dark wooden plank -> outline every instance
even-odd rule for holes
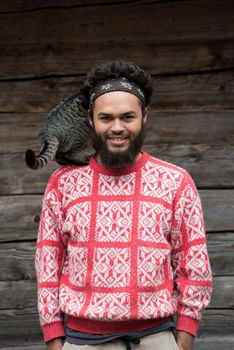
[[[152,108],[159,112],[162,111],[195,111],[233,109],[234,105],[233,95],[234,93],[234,70],[214,73],[192,75],[188,75],[154,78],[154,84],[155,90],[152,101]],[[0,82],[0,112],[47,112],[63,98],[77,91],[81,85],[82,77],[61,77],[59,78],[50,78],[34,80],[14,81],[9,82],[5,81]]]
[[[234,203],[234,190],[199,190],[202,202],[204,212],[204,216],[206,224],[206,228],[208,232],[211,231],[217,232],[224,231],[233,231],[234,225],[233,217]]]
[[[20,310],[35,307],[36,303],[37,293],[37,286],[35,280],[21,280],[17,281],[0,281],[0,309],[5,310]],[[213,291],[212,300],[209,306],[209,309],[234,309],[234,297],[233,293],[234,283],[234,276],[226,276],[224,277],[214,277],[213,287]]]
[[[213,291],[211,303],[210,302],[209,308],[214,309],[223,309],[221,308],[230,309],[234,309],[234,292],[233,294],[234,286],[234,277],[232,276],[224,276],[222,277],[214,277],[213,282]]]
[[[199,338],[195,340],[193,349],[196,350],[221,350],[219,349],[232,350],[234,347],[234,337],[232,336],[228,337],[224,336],[226,337],[206,337],[205,339],[201,339]]]
[[[195,146],[193,153],[198,152],[198,156],[194,158],[199,158],[199,152],[205,151],[209,151],[208,144],[210,144],[214,151],[221,145],[234,146],[234,110],[224,110],[217,111],[179,112],[175,111],[167,112],[160,112],[151,108],[146,126],[145,146],[152,150],[159,147],[159,155],[167,153],[169,156],[173,156],[174,150],[178,156],[187,153],[183,148],[186,144],[192,147],[192,144],[198,144],[197,151]],[[40,148],[40,142],[38,136],[39,130],[41,129],[43,121],[46,117],[46,113],[2,113],[0,116],[0,134],[1,142],[0,154],[19,153],[24,152],[28,148],[32,148],[39,152]],[[49,108],[51,110],[55,104],[51,104]],[[206,144],[203,146],[198,147],[201,144]]]
[[[1,263],[0,276],[0,281],[14,281],[29,280],[31,281],[35,280],[35,274],[34,263],[36,242],[16,242],[12,243],[0,243],[0,259]],[[230,233],[216,234],[212,233],[207,235],[207,245],[213,274],[218,282],[222,276],[232,276],[234,275],[234,233]],[[213,289],[219,292],[215,298],[215,302],[214,307],[224,307],[223,303],[217,298],[224,298],[225,291],[219,289],[219,285]],[[232,277],[229,282],[229,278],[223,280],[229,294],[228,284],[230,281],[232,288],[234,288],[234,281],[232,281]],[[230,293],[230,299],[224,302],[230,303],[229,308],[234,304]],[[1,304],[1,298],[0,300],[0,306]],[[226,307],[228,307],[225,303]]]
[[[217,111],[216,110],[198,111],[179,111],[175,110],[167,112],[161,112],[156,109],[150,108],[146,128],[146,132],[145,145],[156,145],[160,143],[166,143],[167,145],[179,143],[178,144],[203,144],[226,142],[227,144],[234,145],[234,111],[225,109]],[[157,103],[156,98],[153,103]]]
[[[204,311],[202,319],[200,323],[199,331],[199,335],[202,339],[208,336],[233,336],[234,310],[228,309],[230,310],[224,310],[220,309],[222,310],[206,310]]]
[[[14,0],[14,2],[6,0],[1,0],[0,5],[0,13],[22,12],[23,11],[36,11],[45,9],[50,9],[52,10],[61,8],[62,9],[87,6],[93,5],[97,6],[98,5],[104,5],[102,4],[113,6],[113,2],[109,0],[56,0],[56,2],[53,0],[46,0],[46,2],[43,0],[34,0],[33,2],[26,0]],[[129,4],[129,0],[119,0],[114,3],[125,3]],[[150,2],[150,0],[144,0],[145,3]],[[162,0],[154,0],[154,2],[158,2],[158,1],[162,2]],[[137,3],[142,2],[138,0]]]
[[[229,188],[234,186],[234,165],[233,161],[234,157],[234,147],[227,144],[218,143],[214,144],[201,143],[197,144],[184,145],[181,140],[181,144],[162,144],[146,145],[144,148],[147,152],[158,158],[175,164],[189,171],[195,182],[198,188]]]
[[[0,317],[0,341],[1,347],[19,346],[24,346],[42,343],[43,341],[39,323],[38,314],[36,308],[32,308],[24,309],[19,309],[1,310]]]
[[[234,187],[234,164],[232,160],[234,159],[234,146],[223,145],[203,144],[188,145],[180,144],[156,144],[151,146],[147,145],[142,148],[152,155],[160,159],[170,162],[186,169],[192,176],[198,188],[224,188]],[[0,195],[17,194],[38,194],[43,193],[48,179],[50,175],[59,165],[53,161],[47,168],[38,171],[34,171],[28,168],[24,161],[24,154],[8,154],[6,155],[1,155],[0,182],[1,182],[0,191]]]
[[[6,243],[8,244],[0,243],[0,258],[1,262],[0,275],[0,281],[9,281],[4,284],[0,288],[3,294],[6,293],[6,298],[7,301],[4,307],[0,299],[0,309],[9,307],[8,301],[12,299],[11,307],[15,308],[19,307],[13,303],[14,298],[18,299],[17,300],[17,304],[21,296],[18,296],[18,292],[15,296],[15,290],[21,289],[20,285],[20,281],[22,280],[22,286],[25,282],[25,285],[22,289],[29,296],[35,288],[34,282],[36,278],[34,263],[35,255],[36,242],[32,242],[22,243],[16,242],[18,243]],[[18,281],[19,288],[15,289],[14,281]],[[30,300],[29,298],[22,294],[23,301]],[[27,307],[32,305],[27,302]],[[5,292],[9,289],[9,293]],[[2,298],[2,302],[5,299],[5,298]]]
[[[53,171],[59,167],[58,163],[53,162],[46,168],[36,171],[32,170],[25,165],[24,154],[19,154],[1,155],[1,163],[2,165],[0,169],[0,184],[1,182],[0,191],[0,195],[17,194],[39,194],[44,192],[47,182],[49,178]]]
[[[232,96],[234,91],[234,71],[230,71],[213,73],[192,75],[176,76],[178,77],[156,78],[154,81],[154,97],[151,106],[158,111],[184,111],[182,110],[191,111],[201,110],[199,111],[221,109],[228,108],[233,109],[234,105]]]
[[[224,233],[213,233],[207,234],[207,243],[208,251],[210,258],[213,276],[223,276],[227,275],[234,276],[234,233],[226,232]],[[222,292],[220,292],[220,296],[222,296]]]
[[[29,344],[35,345],[41,343],[42,345],[42,337],[38,321],[37,311],[33,308],[27,308],[29,309],[17,310],[6,310],[1,312],[0,319],[0,337],[1,347],[19,346],[26,346]],[[227,337],[233,334],[234,310],[204,310],[203,317],[199,328],[198,339],[204,340],[208,337]],[[15,337],[11,337],[13,333]]]
[[[22,240],[29,239],[35,239],[38,226],[39,217],[41,210],[41,206],[42,196],[38,195],[27,195],[23,196],[4,196],[0,197],[0,210],[1,214],[0,219],[0,228],[1,234],[0,241]],[[233,217],[234,199],[234,190],[200,190],[200,193],[202,200],[207,231],[212,231],[216,232],[225,231],[233,231],[234,229]]]
[[[178,74],[191,72],[196,73],[204,71],[210,71],[230,68],[234,66],[234,41],[210,41],[202,43],[195,42],[159,44],[153,41],[149,44],[144,42],[139,43],[135,40],[134,42],[122,43],[119,47],[115,41],[111,43],[100,43],[93,45],[89,43],[79,43],[81,44],[55,42],[47,44],[43,43],[39,44],[20,44],[10,42],[2,48],[4,54],[0,56],[1,79],[13,79],[42,77],[57,75],[84,75],[92,67],[105,61],[110,61],[119,58],[134,62],[148,71],[153,75],[158,74]]]
[[[0,210],[1,214],[0,219],[0,228],[1,234],[0,241],[22,240],[29,239],[36,239],[37,235],[38,226],[40,218],[42,200],[42,196],[27,195],[25,196],[14,196],[0,197]]]
[[[186,112],[182,113],[174,112],[157,113],[156,111],[152,111],[147,124],[144,150],[156,157],[176,164],[188,170],[193,177],[198,187],[217,187],[222,188],[234,186],[234,176],[233,178],[234,165],[233,161],[234,145],[233,137],[234,131],[234,124],[233,111],[227,111],[223,110],[219,112]],[[43,192],[47,180],[52,171],[58,167],[57,163],[52,163],[48,168],[38,171],[33,171],[27,168],[24,159],[24,152],[29,148],[34,149],[38,154],[40,147],[38,136],[45,114],[38,113],[28,114],[0,114],[0,136],[2,143],[0,153],[2,153],[1,159],[0,178],[1,183],[0,194],[16,194],[39,193]],[[199,143],[193,143],[199,140]],[[203,171],[199,171],[202,167]]]
[[[220,39],[233,39],[233,20],[234,16],[233,7],[233,2],[230,0],[217,1],[209,0],[205,2],[201,0],[196,1],[158,2],[141,3],[129,2],[125,4],[115,4],[103,6],[86,6],[61,10],[60,8],[51,10],[47,9],[31,12],[29,17],[28,12],[14,13],[6,15],[1,15],[0,19],[3,28],[10,28],[0,32],[0,42],[5,43],[12,41],[12,44],[20,41],[22,44],[29,43],[73,42],[74,44],[78,44],[82,42],[92,43],[105,42],[115,42],[117,46],[123,42],[133,42],[137,39],[140,43],[144,41],[148,43],[155,42],[181,42],[195,40],[206,40],[211,38]],[[153,23],[158,25],[149,25]]]
[[[1,297],[0,304],[0,309],[3,315],[4,313],[3,309],[8,311],[5,313],[13,312],[17,309],[19,314],[21,310],[29,308],[33,308],[37,311],[35,308],[37,303],[37,286],[35,280],[20,280],[18,281],[14,281],[0,282],[0,293]]]

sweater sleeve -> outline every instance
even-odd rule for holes
[[[35,261],[35,266],[38,284],[38,309],[40,322],[44,337],[45,342],[55,338],[64,336],[63,316],[59,307],[59,280],[65,256],[66,237],[62,234],[62,208],[61,201],[59,197],[59,193],[53,180],[54,176],[52,176],[48,183],[43,199],[41,216],[38,234]]]
[[[177,320],[176,329],[181,330],[196,336],[202,311],[210,303],[212,288],[212,274],[208,255],[207,251],[205,229],[201,201],[195,185],[190,175],[185,170],[185,175],[175,199],[174,219],[171,233],[172,249],[172,263],[175,285],[175,299],[177,306]]]

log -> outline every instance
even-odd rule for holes
[[[174,43],[158,43],[153,41],[149,43],[135,41],[126,43],[121,43],[121,46],[116,45],[116,42],[110,43],[98,43],[94,45],[87,43],[74,44],[73,42],[67,43],[52,42],[47,44],[43,43],[28,44],[14,43],[10,42],[4,46],[3,51],[4,55],[0,56],[1,79],[5,80],[38,78],[42,77],[71,75],[75,76],[80,75],[84,75],[93,67],[106,61],[111,61],[123,56],[125,60],[134,62],[146,70],[152,75],[163,75],[197,73],[234,68],[234,40],[225,41],[219,40],[215,41],[211,39],[202,43],[198,42]]]
[[[217,276],[234,275],[234,243],[233,245],[234,239],[234,234],[229,232],[223,233],[213,233],[207,234],[207,243],[208,251],[211,263],[212,270],[213,276]],[[219,294],[222,295],[222,293]]]
[[[36,239],[39,220],[41,211],[42,195],[25,195],[23,196],[1,196],[0,209],[1,214],[0,219],[0,229],[1,233],[0,242],[10,242],[11,240],[15,240],[19,241],[27,239]],[[214,232],[233,231],[233,218],[234,196],[234,190],[199,190],[202,201],[206,226],[208,232]]]
[[[154,94],[152,100],[151,107],[158,112],[165,111],[176,112],[183,111],[195,111],[233,109],[234,105],[233,95],[234,91],[234,70],[224,71],[214,73],[192,74],[178,76],[158,77],[154,77]],[[20,113],[33,112],[47,112],[65,97],[79,91],[82,81],[84,77],[57,77],[52,78],[47,78],[32,80],[0,81],[0,95],[1,113],[14,112]]]
[[[28,308],[34,308],[36,314],[37,312],[36,308],[37,304],[37,285],[35,281],[31,280],[21,280],[17,281],[10,281],[0,282],[0,294],[1,298],[0,303],[1,314],[4,315],[6,309],[6,314],[15,312],[17,310],[18,314],[19,313]]]
[[[234,190],[199,190],[202,202],[203,207],[206,226],[207,231],[219,232],[222,231],[233,231],[233,224],[234,224],[233,220],[234,198]]]
[[[21,289],[29,294],[30,294],[31,290],[28,292],[28,286],[35,288],[35,284],[36,276],[34,264],[35,256],[36,242],[9,243],[5,244],[5,243],[0,244],[0,256],[1,262],[0,277],[0,281],[5,281],[10,284],[4,289],[3,295],[7,289],[15,293],[14,281],[18,281],[20,287],[20,283],[22,280],[22,283],[26,282],[24,287],[17,288],[17,290]],[[12,298],[12,302],[11,307],[18,308],[13,303],[14,298],[10,293],[6,297],[8,301]],[[6,305],[3,307],[0,300],[0,308],[6,308]],[[16,295],[17,300],[22,297],[17,294]],[[22,295],[23,300],[26,295]],[[33,306],[28,304],[27,304],[27,306]]]
[[[1,262],[0,277],[0,281],[17,281],[26,280],[35,281],[36,278],[34,265],[36,242],[35,242],[0,243],[0,258]],[[212,233],[207,235],[207,244],[213,275],[217,277],[216,281],[223,276],[234,276],[234,233],[224,233],[222,234]],[[214,307],[218,307],[222,305],[222,301],[218,302],[217,299],[218,295],[215,299]],[[220,291],[219,285],[213,289]],[[229,279],[225,280],[225,285],[228,285]],[[225,291],[219,294],[223,297]],[[233,303],[231,295],[229,302]],[[234,286],[234,282],[230,282],[232,287]]]
[[[179,144],[156,144],[151,146],[147,145],[142,148],[150,154],[160,159],[177,165],[185,169],[190,173],[199,189],[206,188],[217,188],[222,189],[234,187],[234,164],[232,160],[234,159],[234,147],[226,145],[200,144],[189,145]],[[0,195],[31,194],[39,194],[43,193],[47,182],[53,171],[59,167],[58,163],[52,162],[47,168],[36,171],[31,170],[25,165],[24,158],[24,154],[9,154],[5,155],[1,155],[0,182],[1,182]]]
[[[195,340],[193,349],[196,350],[219,350],[222,348],[228,350],[229,350],[233,349],[234,345],[234,337],[232,336],[228,337],[224,336],[226,337],[207,337],[204,339],[199,339],[199,338]],[[40,349],[42,350],[44,348]]]
[[[17,281],[0,281],[0,308],[3,310],[19,310],[23,310],[28,308],[35,307],[37,303],[37,286],[35,281],[31,280],[21,280]],[[208,308],[213,310],[216,309],[233,309],[234,305],[234,298],[233,294],[234,282],[234,276],[224,276],[222,277],[214,277],[213,287],[213,291],[212,300]]]
[[[28,309],[18,310],[6,310],[0,314],[0,339],[1,347],[19,346],[26,346],[30,344],[34,345],[38,345],[43,343],[40,327],[38,321],[38,316],[36,311],[33,307]],[[203,318],[200,324],[198,336],[199,334],[198,340],[204,343],[206,339],[212,338],[216,344],[217,339],[213,338],[217,336],[219,341],[222,336],[230,342],[231,341],[228,337],[232,336],[233,334],[234,310],[205,310],[203,314]],[[15,337],[11,337],[13,333]]]
[[[0,317],[0,341],[1,347],[8,347],[24,346],[38,344],[42,344],[43,340],[41,331],[39,323],[38,314],[36,308],[32,308],[24,309],[19,309],[1,310]]]
[[[233,110],[224,109],[217,111],[201,111],[195,112],[183,111],[159,112],[152,108],[149,113],[148,120],[146,126],[146,131],[145,144],[148,148],[161,146],[161,153],[169,151],[173,156],[173,149],[175,145],[180,146],[195,144],[210,144],[217,149],[221,145],[234,146],[234,114]],[[41,146],[38,135],[43,123],[46,118],[47,114],[43,113],[2,113],[0,116],[0,136],[2,143],[0,153],[5,154],[13,153],[14,154],[25,152],[26,148],[33,148],[35,152],[39,152]],[[54,105],[50,105],[50,110],[52,109]]]
[[[8,155],[1,155],[1,162],[2,166],[0,169],[0,183],[1,181],[0,193],[1,195],[16,194],[41,194],[44,192],[48,180],[53,171],[59,167],[58,163],[53,162],[45,168],[37,171],[29,168],[26,166],[24,158],[24,154],[10,154]]]
[[[0,228],[1,234],[0,241],[10,241],[15,240],[19,241],[29,239],[36,239],[37,235],[38,226],[40,218],[42,200],[42,196],[36,195],[28,195],[24,196],[4,196],[0,198],[0,210],[1,214],[0,219]]]
[[[229,188],[234,185],[233,171],[234,171],[233,157],[234,147],[234,124],[233,111],[207,112],[158,113],[153,110],[150,114],[146,129],[146,136],[144,146],[145,151],[158,158],[173,163],[186,169],[190,172],[196,183],[199,188],[206,187]],[[42,193],[50,174],[59,166],[55,163],[51,163],[48,168],[38,171],[33,171],[26,166],[24,159],[24,153],[26,149],[31,148],[38,154],[41,146],[37,135],[41,127],[46,115],[41,113],[13,114],[0,114],[0,137],[2,141],[0,177],[1,184],[0,191],[0,195],[13,194]],[[199,141],[199,143],[193,143]]]
[[[14,0],[14,2],[10,2],[6,0],[1,0],[0,5],[0,13],[22,12],[31,11],[36,11],[45,9],[52,9],[50,10],[61,8],[65,8],[64,9],[84,6],[97,5],[101,4],[112,5],[111,1],[109,0],[56,0],[56,4],[53,0],[47,0],[46,3],[42,0],[34,0],[33,3],[30,1]],[[128,2],[128,0],[118,0],[118,3],[123,3]],[[159,1],[161,0],[154,0]]]
[[[211,38],[220,39],[233,39],[233,2],[230,0],[217,1],[210,0],[205,2],[201,0],[194,2],[183,2],[179,1],[161,2],[128,2],[125,4],[116,3],[111,5],[93,6],[80,6],[63,9],[59,8],[44,8],[40,11],[31,11],[29,16],[27,12],[17,12],[6,14],[4,12],[0,19],[3,28],[10,28],[0,33],[0,42],[14,44],[19,41],[23,44],[28,43],[45,43],[58,42],[62,43],[71,42],[78,46],[81,43],[115,42],[117,47],[123,42],[133,42],[137,39],[139,43],[144,42],[149,44],[152,42],[190,42],[194,40],[203,41]]]

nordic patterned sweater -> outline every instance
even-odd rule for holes
[[[210,301],[212,281],[211,271],[207,252],[203,216],[199,195],[192,179],[186,170],[143,153],[140,159],[132,166],[122,169],[108,169],[97,163],[92,156],[89,166],[64,166],[55,171],[48,183],[44,196],[39,230],[35,263],[38,281],[38,309],[45,341],[64,335],[64,314],[69,315],[67,324],[70,328],[85,332],[103,334],[147,329],[177,313],[177,329],[196,335],[201,313]]]

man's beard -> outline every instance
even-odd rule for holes
[[[141,150],[143,144],[144,138],[144,126],[143,124],[140,131],[130,143],[129,148],[124,151],[112,152],[107,148],[105,140],[104,142],[101,137],[97,135],[94,128],[92,134],[92,144],[97,153],[100,157],[102,165],[109,168],[122,168],[133,165],[135,161],[137,156]]]

